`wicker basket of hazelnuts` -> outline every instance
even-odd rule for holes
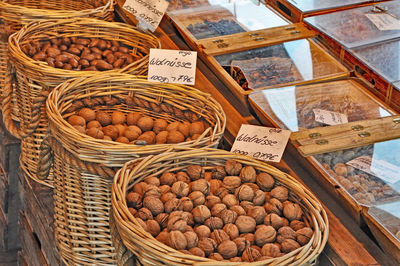
[[[220,105],[210,95],[188,86],[150,82],[129,74],[107,74],[70,80],[59,85],[49,94],[46,106],[51,136],[43,141],[39,161],[39,176],[45,178],[48,174],[52,165],[54,179],[55,239],[62,258],[66,259],[66,264],[115,264],[115,254],[111,239],[109,225],[109,213],[111,206],[111,183],[116,171],[127,161],[145,156],[158,154],[181,147],[217,147],[225,127],[225,115]]]
[[[292,177],[267,164],[249,157],[215,149],[203,148],[199,149],[184,149],[128,162],[118,171],[114,179],[112,190],[112,209],[119,235],[125,245],[143,265],[235,265],[239,264],[264,265],[313,265],[325,246],[328,235],[328,222],[326,213],[316,197]]]

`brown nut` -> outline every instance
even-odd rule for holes
[[[176,198],[176,194],[171,192],[165,192],[167,193],[163,193],[160,198],[163,203],[165,203],[174,198]]]
[[[279,200],[282,202],[288,200],[288,189],[282,186],[277,186],[271,190],[270,195],[270,196]]]
[[[207,257],[208,256],[214,252],[217,246],[214,240],[210,238],[200,238],[198,242],[198,247],[203,250]]]
[[[252,217],[246,216],[239,216],[236,220],[235,224],[238,228],[240,233],[247,233],[254,232],[256,227],[256,223],[254,219]]]
[[[174,173],[169,172],[165,172],[161,175],[160,180],[160,184],[163,185],[167,185],[172,186],[176,181],[176,177]]]
[[[86,122],[84,118],[81,116],[77,115],[73,115],[69,117],[67,121],[69,121],[67,122],[73,126],[81,126],[85,127],[86,126]]]
[[[300,206],[298,204],[289,202],[290,203],[284,204],[283,209],[283,215],[290,221],[295,220],[299,220],[301,217],[303,213]]]
[[[190,124],[189,128],[189,132],[192,137],[195,134],[202,134],[204,132],[205,128],[204,123],[201,121],[196,121],[198,122],[194,122]]]
[[[233,176],[237,176],[239,175],[242,168],[242,167],[241,163],[237,162],[233,160],[227,160],[225,163],[225,170],[227,174],[228,175]]]
[[[266,215],[265,209],[263,207],[259,206],[255,206],[251,208],[247,211],[247,215],[253,218],[256,222],[256,224],[260,224],[264,223],[264,219]]]
[[[131,112],[133,113],[129,113],[126,118],[126,121],[128,125],[136,125],[138,121],[143,115],[141,113]]]
[[[102,139],[104,138],[104,134],[102,130],[99,128],[98,128],[92,127],[94,128],[90,128],[86,130],[86,134],[94,138],[98,139]]]
[[[204,194],[199,191],[195,191],[191,193],[190,193],[188,197],[192,200],[193,204],[195,207],[201,205],[205,204],[205,198]]]
[[[231,210],[237,213],[239,215],[237,216],[242,215],[246,215],[246,211],[243,209],[244,208],[238,205],[237,205],[235,206],[230,207],[230,211]]]
[[[186,197],[188,195],[189,191],[189,185],[187,183],[180,181],[178,181],[173,184],[171,188],[171,192],[175,193],[178,197]]]
[[[243,237],[239,237],[235,239],[232,241],[236,244],[238,251],[238,255],[242,255],[242,252],[247,248],[251,246],[250,242],[245,238]]]
[[[164,119],[155,119],[153,125],[153,131],[157,134],[162,131],[166,131],[167,125],[168,127],[168,122]]]
[[[239,231],[238,227],[234,224],[230,223],[231,224],[225,224],[225,227],[224,225],[223,230],[227,233],[231,240],[233,240],[239,237]]]
[[[110,115],[106,112],[102,111],[97,111],[96,114],[96,120],[100,122],[100,123],[103,127],[111,124],[112,120]]]
[[[182,197],[180,200],[180,209],[182,209],[182,211],[189,212],[191,212],[194,206],[193,207],[193,202],[191,201],[189,197]]]
[[[235,195],[239,200],[240,201],[253,201],[254,196],[254,192],[252,188],[250,186],[246,185],[241,185],[240,187],[235,190]],[[243,169],[245,169],[244,167]]]
[[[243,183],[254,183],[256,180],[256,175],[257,177],[256,171],[253,166],[246,166],[241,169],[239,177],[240,176],[241,178]]]
[[[211,217],[205,221],[204,224],[204,225],[208,226],[211,230],[219,229],[222,229],[224,225],[224,224],[221,218],[217,217]]]
[[[187,224],[186,220],[183,216],[182,214],[176,214],[174,215],[171,213],[168,220],[167,225],[167,230],[171,232],[172,231],[177,231],[186,232]]]
[[[230,240],[230,238],[229,236],[226,232],[221,229],[217,229],[211,232],[210,238],[211,238],[215,241],[217,245],[221,244],[223,241]]]
[[[139,118],[137,122],[137,126],[144,132],[144,131],[148,131],[152,129],[153,127],[154,122],[152,118],[150,117],[145,116],[140,118]]]
[[[227,210],[227,208],[225,204],[221,203],[218,203],[216,204],[212,207],[211,212],[212,216],[219,217],[220,217],[223,211]]]
[[[148,196],[144,198],[143,202],[143,206],[148,209],[152,212],[153,216],[156,216],[161,213],[164,212],[164,205],[162,201],[159,198],[151,196]]]
[[[294,240],[290,239],[285,239],[281,244],[281,246],[282,252],[287,253],[288,253],[297,249],[298,248],[300,248],[300,244]]]
[[[199,180],[197,179],[204,178],[204,174],[205,172],[204,168],[199,165],[191,165],[187,167],[187,171],[186,171],[192,181]]]
[[[297,240],[297,235],[295,231],[291,228],[287,226],[284,226],[279,229],[278,228],[278,233],[277,242],[281,244],[285,239]]]
[[[185,237],[187,241],[187,247],[185,248],[190,249],[196,247],[197,247],[198,241],[198,237],[196,233],[192,231],[186,231],[184,234]]]
[[[228,240],[224,241],[218,246],[218,251],[224,259],[229,259],[237,256],[238,251],[237,248],[236,244],[232,241]]]
[[[147,220],[146,224],[147,228],[147,231],[154,237],[156,237],[160,232],[160,226],[158,222],[154,220]]]
[[[267,213],[271,213],[272,212],[278,214],[279,216],[282,215],[282,211],[283,207],[282,203],[277,199],[276,198],[272,198],[267,202],[265,203],[264,207]]]
[[[163,229],[167,227],[167,225],[169,218],[169,214],[165,213],[161,213],[155,217],[155,219],[159,224],[161,229]]]
[[[256,190],[254,194],[254,196],[253,201],[254,205],[263,206],[265,203],[266,198],[265,193],[261,190]]]
[[[272,257],[273,258],[281,256],[280,248],[276,245],[271,243],[266,243],[262,248],[261,252],[262,256]]]
[[[225,195],[222,199],[222,203],[223,203],[228,207],[234,206],[239,204],[239,202],[236,197],[237,196],[230,194]]]
[[[273,187],[275,183],[275,181],[273,177],[270,174],[263,172],[259,174],[258,174],[256,178],[256,182],[260,189],[264,191],[270,191]]]
[[[190,249],[189,248],[189,252],[193,255],[201,257],[205,257],[205,254],[203,250],[197,247],[194,247]]]
[[[129,192],[126,197],[127,202],[128,206],[133,208],[138,209],[142,207],[142,197],[139,193],[133,192]]]
[[[297,237],[297,241],[301,246],[305,245],[309,242],[312,237],[313,233],[313,231],[312,229],[308,227],[305,227],[296,231]]]
[[[240,177],[236,176],[226,176],[223,180],[223,184],[225,188],[229,191],[233,193],[237,187],[238,188],[241,184],[241,180]]]
[[[186,249],[187,245],[187,241],[185,235],[180,231],[171,231],[169,234],[169,238],[168,242],[169,246],[175,249],[180,250]]]
[[[205,220],[206,220],[211,217],[211,214],[209,209],[204,205],[198,205],[200,206],[196,206],[192,211],[193,217],[196,223],[200,223],[201,224],[205,222]]]
[[[300,229],[304,228],[306,226],[304,222],[297,220],[293,220],[290,222],[290,226],[294,231],[298,231]]]
[[[257,259],[261,257],[261,253],[256,249],[251,247],[247,247],[243,252],[242,257],[242,261],[247,262],[252,262],[257,261]]]
[[[276,235],[276,230],[271,226],[261,225],[256,231],[254,235],[256,244],[260,247],[262,247],[267,243],[271,243],[275,241]]]
[[[120,111],[113,111],[112,115],[111,113],[111,117],[112,123],[113,125],[122,124],[126,122],[126,117],[124,113]]]
[[[178,210],[180,204],[180,200],[176,198],[173,198],[165,202],[164,209],[166,213],[170,213],[176,210]]]
[[[205,195],[208,195],[210,190],[210,184],[204,179],[199,179],[190,183],[191,190],[192,192],[196,191],[200,191],[201,192]]]
[[[238,216],[238,214],[232,210],[223,210],[220,217],[224,223],[225,224],[231,224],[235,223]]]
[[[210,195],[206,197],[206,201],[205,204],[211,211],[212,213],[212,208],[217,204],[221,203],[221,199],[219,197],[211,195]]]
[[[223,179],[226,175],[225,167],[223,166],[217,166],[212,169],[212,178],[214,179],[223,180]]]
[[[185,172],[179,171],[181,172],[176,173],[176,177],[177,181],[182,181],[189,184],[190,183],[190,179],[187,173]]]
[[[264,220],[264,224],[267,225],[269,225],[273,227],[277,230],[283,226],[283,220],[280,216],[275,213],[271,213],[267,215],[266,215]]]
[[[194,232],[197,234],[199,239],[203,238],[207,238],[210,237],[211,231],[209,227],[204,225],[199,225],[201,226],[198,226],[194,228]]]
[[[153,219],[153,216],[150,210],[146,208],[142,208],[138,210],[135,216],[136,217],[142,219],[144,221],[150,220]]]

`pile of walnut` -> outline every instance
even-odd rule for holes
[[[144,56],[139,53],[132,53],[131,48],[130,48],[115,40],[110,41],[97,38],[90,38],[64,37],[42,41],[32,41],[22,47],[23,52],[35,60],[47,62],[48,65],[52,67],[68,70],[104,71],[105,70],[119,69],[125,67]]]
[[[225,166],[217,166],[208,171],[198,165],[188,166],[186,170],[175,173],[165,172],[159,177],[148,177],[142,182],[135,184],[132,189],[127,195],[127,203],[130,211],[136,218],[143,228],[161,242],[184,253],[191,254],[221,261],[226,260],[237,262],[252,262],[281,256],[294,250],[308,243],[313,234],[313,230],[308,225],[298,204],[289,200],[289,192],[287,188],[277,185],[273,177],[265,172],[258,173],[252,166],[244,166],[233,160],[227,160]]]

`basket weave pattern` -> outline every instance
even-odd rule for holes
[[[328,222],[326,213],[315,196],[292,177],[267,164],[246,156],[238,155],[222,150],[204,149],[188,149],[177,152],[171,152],[128,162],[118,171],[114,179],[112,190],[112,201],[113,213],[119,234],[127,248],[132,251],[143,264],[152,265],[190,265],[198,263],[202,265],[238,265],[238,263],[230,262],[222,262],[182,253],[158,241],[149,233],[144,230],[128,209],[126,199],[127,191],[135,184],[150,176],[157,176],[167,171],[177,171],[184,170],[187,166],[196,164],[211,168],[218,165],[224,165],[225,161],[231,159],[238,161],[243,165],[252,166],[258,170],[271,174],[279,184],[286,186],[290,192],[290,200],[296,202],[301,206],[306,217],[314,232],[309,243],[281,257],[250,263],[250,265],[306,265],[314,264],[317,257],[322,251],[326,243],[328,235]]]

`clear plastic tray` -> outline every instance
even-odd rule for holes
[[[312,41],[305,39],[292,41],[281,44],[238,52],[215,56],[216,61],[223,67],[244,90],[248,90],[262,88],[275,85],[281,85],[290,83],[301,82],[318,79],[340,74],[347,72],[345,68]]]
[[[290,24],[285,19],[272,10],[261,4],[257,4],[250,0],[234,1],[215,1],[209,0],[208,5],[197,8],[192,8],[169,13],[171,17],[177,25],[187,31],[198,40],[206,38],[210,38],[243,32],[251,31],[275,27],[284,26]]]
[[[400,80],[400,40],[395,40],[393,41],[385,42],[365,47],[356,48],[350,50],[352,54],[365,64],[371,69],[380,75],[384,78],[390,83]]]
[[[388,19],[400,20],[400,1],[388,1],[372,6],[368,6],[352,9],[317,16],[306,18],[304,21],[314,27],[331,37],[347,48],[352,48],[375,43],[400,37],[400,28],[391,30],[384,30],[380,29],[367,17],[372,15],[375,19],[378,16],[384,15]],[[385,8],[388,12],[382,12]],[[381,10],[378,9],[374,6],[378,6]]]
[[[372,207],[368,210],[368,214],[373,218],[380,224],[389,232],[390,232],[397,241],[400,242],[400,201],[384,204]]]
[[[306,13],[320,11],[329,9],[333,9],[339,7],[343,7],[352,5],[365,3],[371,1],[365,0],[299,0],[296,1],[292,0],[288,0],[288,2],[294,6],[302,12],[302,13]]]

